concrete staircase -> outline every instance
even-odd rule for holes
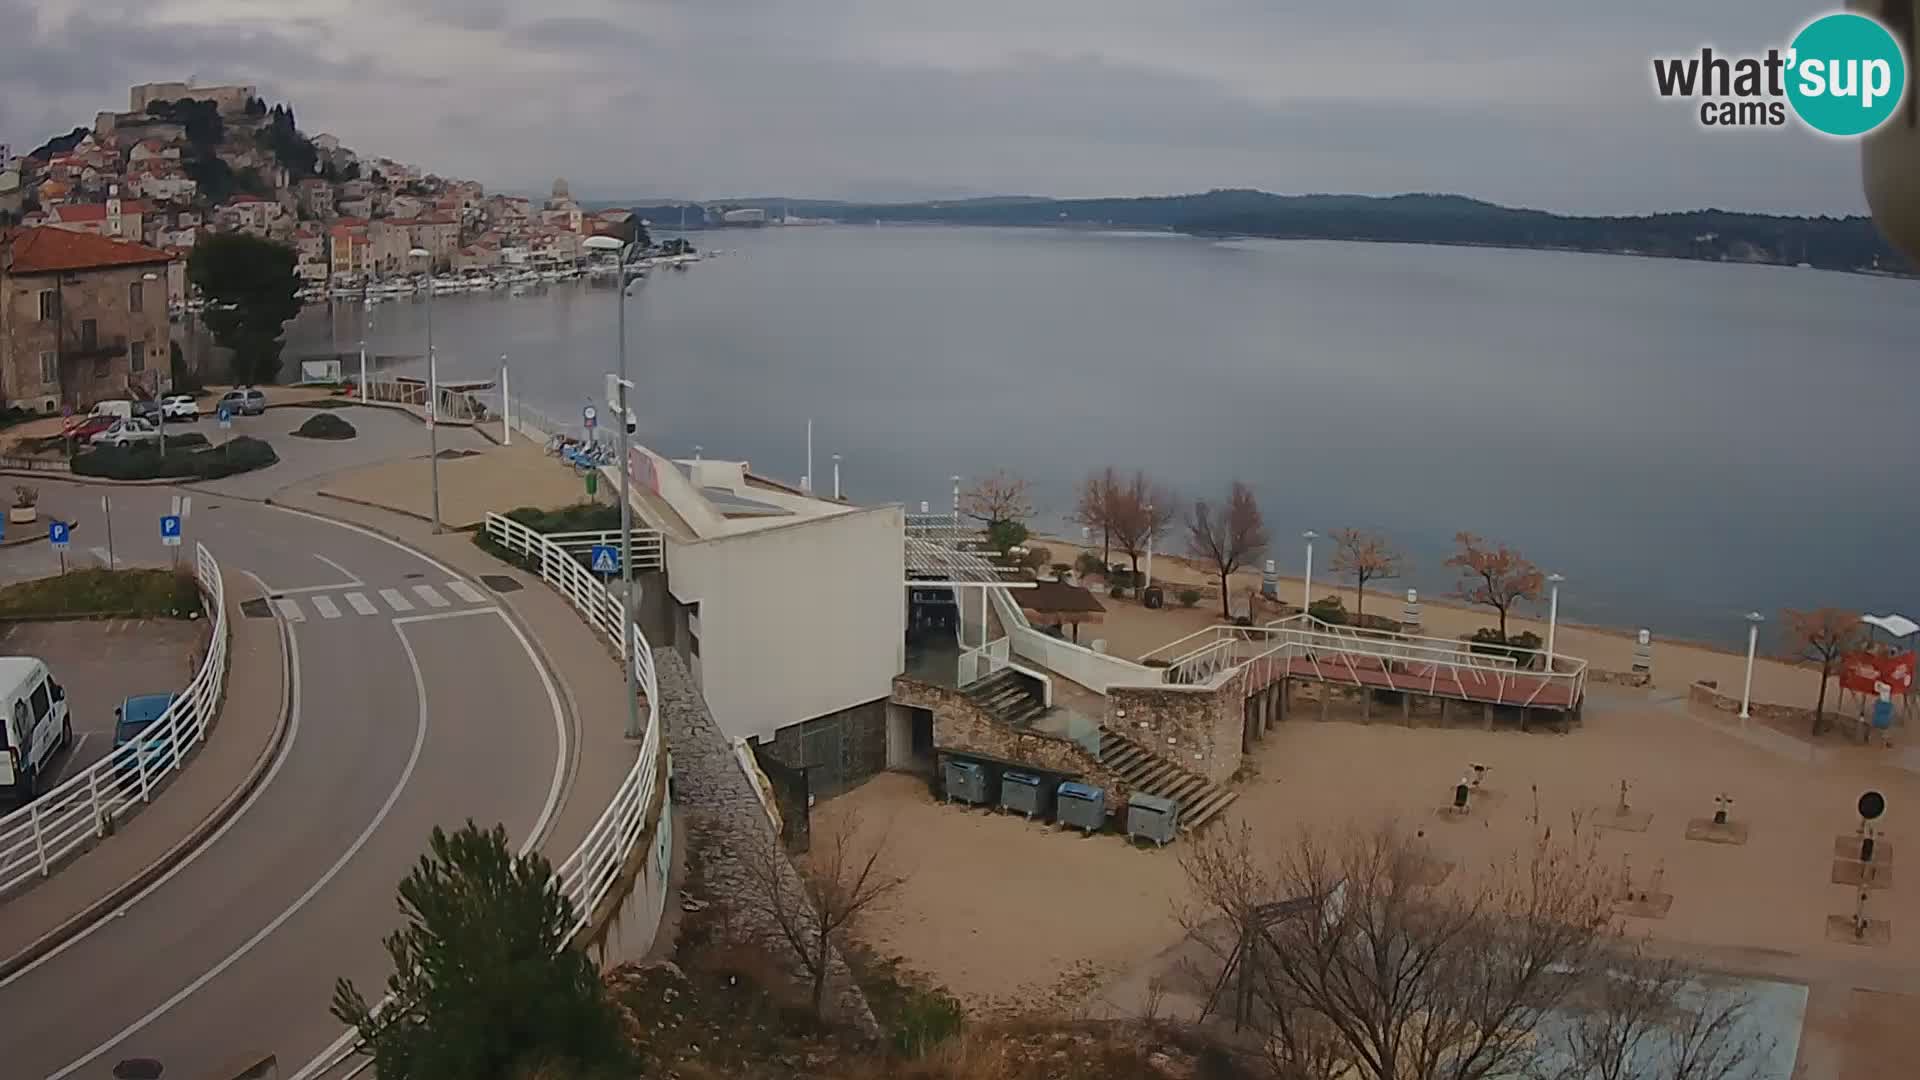
[[[1139,790],[1149,794],[1174,800],[1180,807],[1180,830],[1196,831],[1238,798],[1237,792],[1221,787],[1161,757],[1124,735],[1103,728],[1100,745],[1100,760]]]
[[[997,721],[1015,728],[1027,728],[1049,710],[1025,677],[1011,669],[1004,669],[967,687],[965,692],[972,701]]]

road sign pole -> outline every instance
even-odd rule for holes
[[[110,503],[110,496],[103,494],[102,499],[103,513],[106,523],[106,536],[108,552],[108,570],[114,570],[116,561],[114,551]]]

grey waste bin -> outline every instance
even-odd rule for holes
[[[1106,822],[1104,790],[1075,782],[1062,782],[1057,789],[1058,819],[1061,825],[1077,827],[1091,833],[1101,830]]]
[[[1146,838],[1161,846],[1174,839],[1178,822],[1179,804],[1173,800],[1152,795],[1135,793],[1128,800],[1127,831],[1130,839]]]
[[[972,762],[947,760],[945,770],[946,797],[948,802],[958,800],[974,805],[982,805],[991,801],[988,794],[988,773],[982,765]]]
[[[1039,817],[1044,818],[1048,813],[1048,789],[1040,776],[1024,772],[1009,770],[1001,775],[1000,806],[1006,810],[1024,813],[1029,820]]]

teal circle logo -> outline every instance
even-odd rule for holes
[[[1787,96],[1796,114],[1810,127],[1827,135],[1849,137],[1870,133],[1890,118],[1902,103],[1906,89],[1907,61],[1899,42],[1885,26],[1870,17],[1851,13],[1834,13],[1815,19],[1801,30],[1790,45]]]

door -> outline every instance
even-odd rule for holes
[[[33,766],[36,772],[43,768],[57,741],[59,725],[54,722],[51,693],[48,679],[43,675],[38,680],[29,698],[29,705],[33,730],[30,740]]]

